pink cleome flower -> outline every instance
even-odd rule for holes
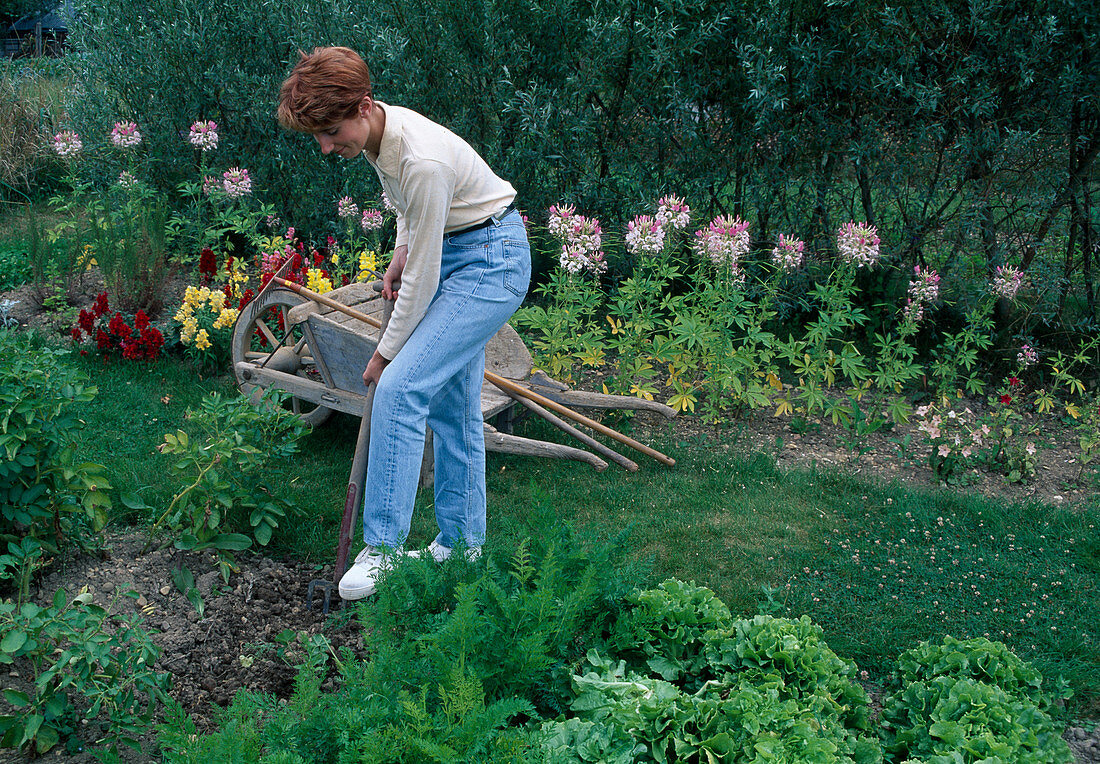
[[[628,251],[635,255],[646,256],[656,256],[663,249],[665,240],[665,230],[661,223],[651,216],[639,216],[628,223],[625,241]]]
[[[904,314],[905,318],[918,324],[923,317],[926,306],[938,299],[940,276],[933,270],[924,270],[919,265],[914,268],[915,278],[908,283],[908,299]]]
[[[781,271],[790,272],[798,269],[803,264],[805,244],[802,240],[780,234],[777,245],[772,250],[772,261]]]
[[[675,230],[683,230],[690,221],[690,208],[681,197],[669,195],[659,199],[656,217],[657,223],[663,227],[670,227]]]
[[[189,140],[192,145],[204,152],[216,148],[219,140],[216,123],[212,121],[200,121],[193,122],[190,128],[189,136]]]
[[[82,149],[82,142],[79,136],[75,131],[69,130],[65,130],[60,132],[53,137],[53,148],[56,153],[63,158],[71,158],[79,154]]]
[[[1023,273],[1017,269],[1009,266],[998,266],[995,270],[994,277],[991,286],[991,293],[996,296],[1013,300],[1023,283]]]
[[[359,206],[348,196],[344,196],[337,202],[337,214],[340,219],[345,219],[359,216]]]
[[[851,220],[837,232],[837,246],[842,259],[859,267],[872,266],[877,263],[880,258],[880,245],[881,241],[874,226],[864,223],[857,224]]]
[[[380,211],[372,209],[363,209],[361,219],[361,226],[364,232],[379,229],[383,224],[383,217]]]
[[[694,247],[697,253],[708,258],[712,263],[719,267],[725,267],[743,278],[738,269],[738,260],[749,251],[751,240],[748,231],[749,224],[738,217],[718,216],[707,227],[696,232]]]
[[[248,170],[235,167],[223,173],[223,180],[222,184],[226,194],[228,197],[235,199],[251,194],[252,184]]]
[[[1033,365],[1038,362],[1038,355],[1037,350],[1029,345],[1025,344],[1021,346],[1017,356],[1017,360],[1020,366],[1025,369]]]
[[[122,148],[132,148],[138,146],[142,141],[142,136],[134,122],[117,122],[111,131],[110,136],[111,142],[116,146]]]

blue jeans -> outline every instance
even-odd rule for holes
[[[440,531],[437,541],[447,547],[482,545],[486,527],[485,454],[483,422],[480,402],[485,360],[485,345],[521,304],[530,281],[530,249],[521,216],[513,212],[477,231],[444,236],[439,287],[427,311],[403,347],[383,371],[374,396],[367,474],[364,489],[364,542],[370,545],[396,548],[404,543],[409,531],[424,448],[426,424],[433,429],[435,462],[435,512]]]

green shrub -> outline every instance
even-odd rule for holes
[[[142,627],[140,614],[121,615],[90,603],[92,595],[82,594],[70,600],[59,589],[49,607],[29,603],[0,602],[0,661],[25,683],[5,688],[2,696],[12,711],[0,717],[0,746],[20,748],[42,755],[65,737],[117,751],[119,743],[140,750],[137,738],[143,735],[168,687],[168,675],[152,671],[160,652]]]
[[[227,581],[234,552],[250,547],[253,541],[265,547],[293,505],[274,494],[269,486],[288,473],[290,457],[298,451],[298,441],[308,429],[301,419],[278,405],[287,395],[272,388],[261,397],[212,395],[203,399],[197,410],[189,409],[186,416],[192,426],[193,436],[182,430],[166,435],[159,451],[172,458],[169,469],[184,485],[154,525],[154,533],[165,523],[173,532],[176,548],[192,550],[212,549],[220,556],[222,572]]]
[[[378,662],[417,685],[446,674],[450,665],[468,666],[492,700],[516,694],[533,702],[540,710],[561,711],[569,700],[571,676],[589,646],[601,642],[605,631],[615,619],[621,597],[635,571],[629,566],[616,566],[617,553],[603,546],[591,551],[579,546],[569,530],[561,529],[548,544],[525,540],[507,561],[492,556],[485,567],[457,561],[440,572],[417,564],[402,565],[385,580],[372,607],[363,610],[364,627],[374,635],[396,635],[377,642]]]
[[[39,122],[39,105],[28,96],[29,84],[27,80],[36,76],[32,70],[0,61],[0,201],[15,197],[26,200],[35,176],[47,159],[46,128]]]
[[[0,541],[16,541],[27,535],[48,544],[55,552],[67,539],[82,544],[89,541],[91,533],[103,528],[111,502],[105,491],[110,487],[103,467],[95,463],[78,461],[81,423],[71,404],[89,401],[98,393],[84,375],[64,363],[67,352],[38,344],[27,337],[0,328],[0,455]]]
[[[443,677],[417,691],[402,690],[380,695],[381,687],[361,698],[353,693],[323,694],[318,691],[320,681],[307,670],[300,673],[293,696],[283,705],[270,696],[240,692],[225,713],[218,732],[200,737],[179,709],[174,712],[177,719],[162,727],[161,746],[167,761],[176,764],[205,764],[209,762],[236,762],[240,764],[297,764],[344,761],[387,762],[493,762],[523,764],[530,761],[531,745],[509,723],[515,716],[533,713],[529,703],[514,697],[487,703],[479,683],[456,666]]]
[[[499,559],[490,547],[483,561],[471,562],[457,554],[441,566],[430,560],[407,559],[387,576],[377,595],[359,607],[368,654],[365,660],[344,651],[337,662],[344,681],[336,692],[322,693],[318,659],[300,669],[294,696],[283,706],[271,697],[239,692],[216,734],[201,736],[180,717],[162,729],[161,740],[171,762],[236,761],[240,762],[447,761],[536,762],[538,743],[521,732],[516,722],[538,718],[539,708],[564,709],[570,694],[570,679],[588,645],[598,643],[636,571],[618,563],[614,548],[601,545],[585,552],[564,529],[544,541],[526,541],[509,558]]]
[[[122,0],[78,0],[77,5],[82,22],[69,36],[75,53],[67,58],[74,79],[82,84],[80,98],[69,105],[75,128],[83,136],[103,136],[121,119],[136,121],[144,138],[140,151],[152,158],[142,177],[163,192],[197,180],[201,154],[185,140],[190,125],[197,120],[213,120],[218,124],[219,146],[204,159],[221,172],[235,166],[248,168],[259,196],[279,203],[279,211],[291,225],[320,229],[332,216],[333,206],[348,182],[358,189],[378,187],[366,162],[349,163],[334,170],[332,159],[321,156],[310,138],[282,130],[273,117],[280,83],[296,60],[298,48],[340,44],[362,49],[366,35],[362,26],[374,7],[364,0],[308,0],[304,3],[274,3],[258,15],[254,6],[239,0],[157,0],[137,4]],[[106,172],[105,168],[87,168],[81,172]],[[99,179],[114,182],[115,171]]]
[[[32,273],[28,254],[25,249],[17,243],[3,242],[0,246],[0,291],[7,291],[18,287],[30,281]]]

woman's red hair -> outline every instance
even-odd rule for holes
[[[342,47],[314,48],[310,54],[300,51],[300,59],[281,86],[277,114],[280,124],[287,129],[310,133],[325,129],[357,114],[363,97],[371,95],[370,73],[366,63],[355,51]]]

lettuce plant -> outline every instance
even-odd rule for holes
[[[1033,704],[994,685],[971,679],[940,675],[926,681],[917,681],[885,699],[882,715],[885,750],[899,761],[917,759],[928,764],[975,764],[979,762],[1013,762],[1017,764],[1067,764],[1075,759],[1051,718]]]
[[[850,728],[870,730],[870,701],[864,689],[853,681],[857,668],[854,662],[840,658],[825,643],[822,629],[804,615],[798,621],[759,615],[751,619],[738,621],[729,632],[709,634],[704,653],[706,668],[721,680],[730,681],[731,677],[754,684],[777,682],[781,698],[804,699],[813,696],[826,699],[837,716]]]
[[[1043,690],[1043,678],[1039,671],[1018,657],[1003,643],[981,638],[959,640],[947,635],[940,644],[927,641],[901,654],[893,681],[894,687],[905,687],[917,681],[929,681],[941,676],[957,679],[966,678],[996,686],[1010,695],[1034,705],[1041,711],[1048,712],[1058,700],[1067,699],[1071,694],[1063,681],[1058,681],[1053,689]]]
[[[708,631],[729,629],[733,623],[729,609],[710,589],[670,578],[653,589],[635,591],[626,598],[630,609],[616,624],[610,644],[623,655],[640,654],[648,667],[667,681],[676,681],[688,675],[697,674],[703,665],[704,636]]]
[[[782,698],[778,680],[755,684],[744,678],[732,684],[709,680],[691,694],[663,680],[627,671],[625,661],[614,662],[591,651],[587,659],[592,668],[573,679],[577,696],[572,706],[574,717],[543,724],[543,748],[550,762],[754,762],[758,761],[781,762],[874,764],[883,760],[878,740],[849,729],[836,716],[826,698],[814,695],[800,700]]]

